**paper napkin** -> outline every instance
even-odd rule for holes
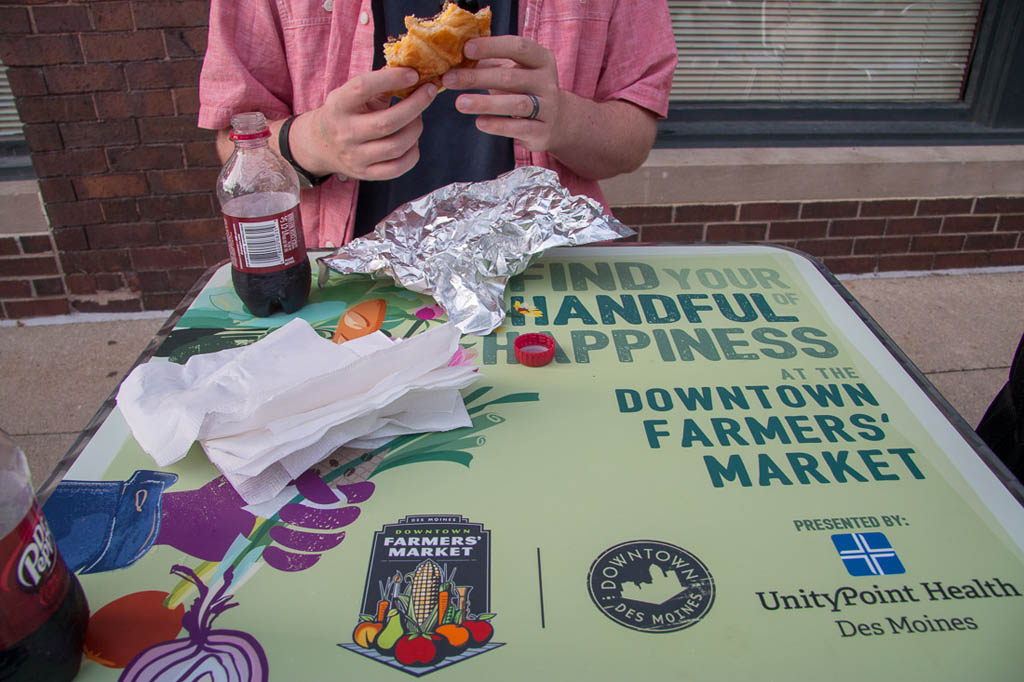
[[[209,458],[249,504],[261,503],[276,496],[290,481],[342,445],[365,448],[402,434],[453,429],[471,424],[459,391],[476,380],[475,367],[448,365],[458,346],[460,331],[451,324],[444,324],[400,342],[378,332],[338,345],[319,336],[306,321],[296,318],[252,345],[192,357],[183,365],[155,360],[136,367],[120,386],[117,403],[139,444],[162,468],[182,458],[197,440]]]

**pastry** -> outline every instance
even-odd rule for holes
[[[426,82],[433,82],[441,89],[441,76],[452,68],[471,68],[477,63],[462,56],[465,42],[473,38],[490,35],[491,11],[489,7],[485,7],[474,13],[461,9],[455,2],[448,2],[439,14],[429,19],[421,19],[411,15],[404,18],[407,33],[396,39],[390,39],[383,47],[387,67],[405,66],[416,69],[420,77],[416,84],[408,88],[390,93],[394,96],[404,98]]]

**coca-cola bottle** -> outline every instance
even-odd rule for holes
[[[89,607],[77,577],[68,570],[59,553],[46,521],[35,499],[24,455],[7,434],[0,430],[0,680],[60,682],[74,678],[81,664],[82,648],[89,616]]]
[[[263,113],[251,112],[234,115],[231,120],[234,151],[225,164],[218,178],[217,193],[224,220],[232,269],[232,280],[236,292],[249,312],[261,318],[278,310],[292,314],[305,304],[311,287],[311,268],[306,253],[299,206],[299,182],[295,170],[267,145],[270,133]]]

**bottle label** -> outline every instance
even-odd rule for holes
[[[70,576],[57,548],[45,518],[37,505],[33,504],[26,516],[11,533],[0,539],[0,613],[6,614],[0,620],[0,651],[7,649],[34,632],[57,610],[67,593],[70,583]]]
[[[233,267],[240,271],[252,273],[265,273],[283,270],[291,267],[306,257],[299,206],[297,204],[287,211],[273,215],[255,218],[236,217],[223,213],[230,258]]]

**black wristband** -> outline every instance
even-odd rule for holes
[[[331,175],[315,176],[298,164],[291,154],[289,139],[290,128],[297,116],[291,116],[284,121],[279,130],[278,139],[280,154],[295,170],[299,177],[301,185],[305,187],[314,187],[321,184],[331,177]]]

